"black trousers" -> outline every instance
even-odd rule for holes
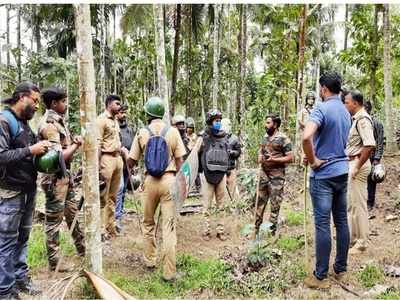
[[[372,180],[371,173],[368,177],[367,185],[368,187],[368,198],[367,202],[368,208],[373,208],[375,205],[375,201],[376,189],[377,183]]]

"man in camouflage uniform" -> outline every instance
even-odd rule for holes
[[[49,267],[49,271],[54,271],[59,260],[60,244],[59,237],[61,224],[64,216],[69,229],[72,224],[73,220],[78,211],[77,203],[73,189],[70,174],[63,178],[60,174],[45,174],[41,173],[40,180],[42,188],[45,193],[46,201],[46,211],[45,230],[47,238],[46,243]],[[58,88],[49,88],[42,93],[42,98],[46,107],[46,111],[39,124],[38,132],[40,140],[46,140],[52,143],[54,149],[62,152],[68,170],[73,156],[82,143],[82,139],[78,136],[72,139],[71,135],[64,121],[64,115],[66,111],[66,106],[65,102],[67,97],[66,93],[62,90]],[[77,222],[72,232],[73,240],[79,256],[83,257],[85,253],[84,238],[78,222]],[[69,269],[63,268],[59,268],[60,271],[66,271]]]
[[[281,119],[275,115],[267,116],[265,125],[266,133],[262,140],[258,156],[258,163],[262,166],[261,171],[259,189],[259,194],[258,205],[256,209],[255,232],[257,234],[262,223],[265,209],[269,199],[271,204],[271,212],[269,220],[272,224],[271,231],[274,236],[276,232],[279,214],[282,198],[283,189],[285,181],[285,170],[286,164],[290,163],[293,159],[292,146],[291,142],[287,136],[279,131],[279,128],[281,124]]]

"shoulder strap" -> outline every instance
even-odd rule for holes
[[[144,128],[149,132],[151,138],[152,136],[153,138],[154,134],[150,128],[149,126],[145,126]]]
[[[16,118],[13,113],[6,109],[1,112],[1,116],[2,114],[8,122],[12,139],[16,139],[15,138],[18,134],[20,130],[20,126]]]
[[[356,122],[355,127],[358,134],[359,135],[360,135],[358,127],[358,123],[361,119],[365,119],[364,118],[369,120],[372,126],[372,128],[374,128],[372,120],[368,117],[366,116],[364,116],[354,121]]]
[[[160,137],[161,135],[164,139],[167,133],[170,128],[169,124],[168,126],[167,124],[162,130],[160,134]]]

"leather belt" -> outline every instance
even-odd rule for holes
[[[356,159],[356,158],[360,158],[361,154],[357,154],[359,155],[348,156],[349,161],[352,161]]]
[[[117,157],[121,155],[120,152],[121,151],[115,151],[113,152],[102,152],[102,155],[109,155],[115,157]]]

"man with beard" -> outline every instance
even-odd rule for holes
[[[282,196],[285,180],[285,169],[287,164],[293,161],[292,145],[290,140],[286,135],[279,131],[281,120],[277,115],[267,115],[265,125],[266,133],[262,140],[258,155],[258,163],[261,164],[259,188],[259,194],[258,205],[256,209],[255,234],[257,234],[262,223],[265,209],[269,199],[271,210],[269,220],[272,224],[271,228],[272,236],[276,233],[280,208],[282,200]]]
[[[121,107],[120,97],[116,95],[108,95],[105,102],[106,110],[100,115],[99,115],[96,121],[99,132],[99,141],[100,173],[105,182],[105,187],[101,192],[100,198],[102,213],[101,211],[103,231],[102,234],[103,240],[107,240],[115,237],[118,235],[116,227],[115,214],[116,197],[119,190],[123,166],[123,162],[121,155],[127,157],[128,153],[122,146],[120,138],[120,128],[116,117]]]
[[[227,236],[225,232],[223,220],[224,202],[226,186],[226,176],[229,164],[228,143],[227,135],[221,128],[222,113],[216,109],[212,109],[207,114],[206,121],[207,127],[203,135],[203,142],[200,148],[199,153],[200,162],[199,167],[199,172],[204,172],[205,181],[202,184],[203,210],[205,221],[205,229],[203,232],[203,239],[208,242],[211,238],[210,218],[212,202],[215,198],[218,217],[217,230],[217,238],[224,242],[227,238]]]
[[[54,87],[46,90],[42,93],[42,98],[46,108],[46,111],[39,124],[38,131],[39,139],[48,141],[52,144],[52,148],[61,152],[67,169],[67,174],[63,174],[59,171],[54,174],[47,174],[41,173],[40,180],[42,188],[45,193],[46,201],[45,205],[46,211],[45,225],[47,254],[50,272],[55,270],[59,260],[60,245],[59,236],[62,223],[64,217],[69,229],[78,210],[77,203],[69,170],[73,156],[82,144],[82,139],[80,136],[72,137],[65,123],[64,116],[67,109],[66,104],[67,95],[64,90]],[[84,238],[78,222],[77,222],[72,232],[72,237],[79,256],[84,257],[85,251]],[[70,270],[60,266],[59,271],[64,272]]]
[[[124,205],[125,196],[127,188],[129,177],[129,173],[127,168],[126,161],[124,161],[123,174],[121,178],[120,188],[117,195],[116,210],[115,214],[116,222],[116,227],[118,232],[121,232],[122,228],[122,220]],[[133,140],[134,136],[134,132],[132,128],[128,124],[126,120],[126,113],[128,109],[128,105],[122,105],[120,110],[117,115],[117,119],[119,123],[120,131],[121,142],[123,147],[129,151],[131,147]]]
[[[35,207],[36,182],[37,174],[33,162],[33,156],[45,153],[50,145],[47,141],[36,142],[36,137],[28,124],[39,106],[40,90],[30,82],[24,82],[17,86],[11,98],[6,99],[2,102],[8,106],[0,115],[0,299],[20,299],[18,293],[23,292],[33,296],[42,292],[33,285],[28,273],[27,254],[28,241],[32,225],[32,220]]]

